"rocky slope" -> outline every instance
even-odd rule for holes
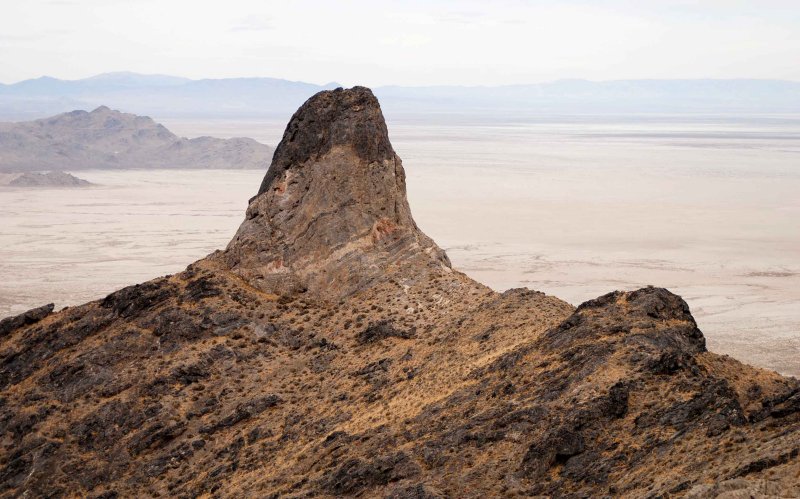
[[[710,353],[685,301],[659,287],[611,293],[576,307],[526,288],[497,293],[451,268],[445,254],[414,225],[405,197],[403,169],[389,142],[378,103],[369,90],[359,87],[316,94],[293,116],[257,196],[251,200],[244,223],[229,247],[189,266],[184,272],[117,291],[102,300],[54,313],[49,305],[0,322],[0,493],[6,496],[335,497],[433,498],[554,496],[559,497],[705,497],[796,496],[800,494],[800,382]]]
[[[273,149],[248,138],[221,139],[209,137],[190,139],[178,137],[150,118],[123,113],[102,106],[91,112],[73,111],[37,121],[14,123],[0,123],[0,171],[12,172],[66,169],[70,170],[96,168],[107,169],[157,168],[261,168],[270,161]]]

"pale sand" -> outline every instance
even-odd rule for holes
[[[650,284],[666,287],[686,298],[712,350],[788,374],[800,375],[800,141],[793,139],[800,128],[794,120],[742,122],[586,122],[528,124],[523,126],[453,126],[389,123],[392,140],[407,169],[411,207],[419,226],[447,250],[455,267],[498,290],[524,285],[578,303],[615,289],[631,289]],[[101,186],[82,190],[0,190],[0,315],[15,313],[51,300],[63,306],[98,298],[119,287],[183,269],[189,263],[226,244],[241,221],[247,198],[255,193],[264,171],[80,171],[80,176]],[[250,136],[274,145],[280,137],[281,123],[204,123],[168,122],[166,126],[184,135]]]

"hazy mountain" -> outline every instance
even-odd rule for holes
[[[73,109],[90,108],[105,105],[139,114],[166,116],[247,116],[282,115],[290,113],[309,97],[324,88],[335,88],[338,84],[322,86],[271,78],[246,78],[193,80],[161,75],[142,75],[134,73],[110,73],[74,81],[43,77],[0,87],[0,117],[11,120],[36,118]]]
[[[14,123],[0,123],[0,171],[32,171],[62,169],[74,170],[92,168],[265,168],[272,155],[272,148],[248,138],[221,139],[209,137],[189,139],[179,137],[148,117],[123,113],[101,106],[91,112],[74,111],[35,121]]]
[[[561,80],[547,83],[490,87],[446,86],[414,87],[390,86],[377,88],[375,92],[382,100],[384,109],[393,115],[441,113],[509,115],[547,113],[643,113],[696,112],[717,113],[800,112],[800,83],[780,80],[738,80],[626,80],[597,82],[582,80]],[[30,119],[78,108],[91,108],[104,104],[135,113],[166,117],[286,117],[315,92],[336,87],[336,83],[321,85],[270,78],[242,78],[194,80],[169,76],[128,73],[109,73],[81,80],[69,81],[46,77],[0,86],[0,117],[7,119]]]

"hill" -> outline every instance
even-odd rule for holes
[[[221,139],[209,137],[189,139],[179,137],[148,117],[124,113],[102,106],[90,112],[74,111],[30,122],[0,123],[0,171],[9,172],[52,170],[159,168],[262,168],[269,163],[273,149],[248,138]]]

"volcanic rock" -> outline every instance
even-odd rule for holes
[[[611,293],[577,306],[526,288],[497,293],[451,268],[443,252],[415,226],[406,202],[403,169],[390,144],[378,103],[368,89],[357,87],[314,95],[295,115],[241,227],[228,248],[190,265],[184,272],[120,290],[101,300],[51,314],[51,306],[0,323],[0,492],[3,496],[338,497],[436,498],[451,497],[732,497],[736,494],[796,497],[800,463],[800,382],[711,353],[684,299],[660,287]]]

